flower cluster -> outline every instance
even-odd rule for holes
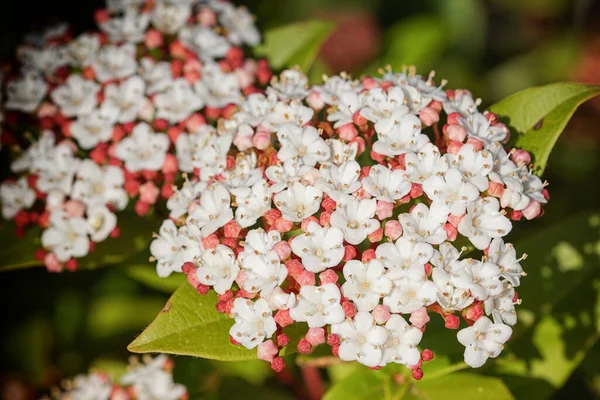
[[[78,375],[73,380],[63,383],[64,391],[58,391],[52,395],[52,399],[63,400],[82,400],[86,399],[103,400],[136,400],[149,399],[182,400],[187,399],[187,389],[183,385],[174,383],[172,375],[173,362],[164,355],[159,355],[153,359],[148,357],[144,359],[144,363],[140,363],[135,357],[131,359],[129,372],[122,377],[119,384],[112,382],[109,376],[100,371],[93,371],[86,375]]]
[[[153,1],[109,1],[106,8],[95,13],[100,31],[84,33],[72,39],[65,27],[51,30],[25,45],[19,51],[22,67],[19,74],[9,76],[6,87],[6,125],[2,140],[10,145],[15,157],[10,169],[16,176],[0,186],[0,200],[3,218],[16,220],[18,234],[22,235],[27,227],[39,225],[44,229],[41,249],[36,255],[52,271],[77,268],[77,259],[89,253],[96,243],[119,234],[116,213],[129,206],[140,216],[147,214],[160,199],[167,200],[182,172],[220,173],[227,167],[221,162],[230,146],[232,135],[219,135],[213,126],[221,116],[227,116],[246,95],[260,91],[272,76],[266,60],[255,61],[244,56],[244,48],[258,44],[260,36],[248,11],[222,0],[200,1],[157,0]],[[23,126],[34,127],[35,133],[21,133]]]
[[[296,345],[300,353],[310,352],[313,347],[326,342],[343,361],[355,360],[374,369],[394,362],[408,366],[417,380],[422,377],[421,363],[434,357],[432,351],[417,349],[431,314],[439,314],[449,329],[459,329],[462,317],[468,326],[458,332],[458,341],[465,346],[465,363],[479,368],[489,357],[498,357],[516,322],[515,305],[519,303],[515,289],[524,273],[514,247],[505,241],[514,221],[538,217],[549,196],[544,185],[531,171],[528,152],[504,149],[510,133],[494,114],[477,110],[480,103],[467,90],[447,90],[434,83],[434,73],[422,78],[411,68],[395,74],[388,68],[382,78],[366,77],[357,82],[345,74],[324,79],[324,84],[311,87],[299,69],[286,70],[261,94],[250,94],[230,120],[220,121],[219,132],[234,135],[226,170],[207,179],[194,175],[167,202],[172,217],[164,222],[150,248],[160,276],[182,271],[200,294],[213,290],[218,293],[217,309],[235,320],[230,332],[232,342],[258,351],[258,357],[271,362],[274,369],[284,368],[278,351],[291,340],[282,329],[297,322],[306,326],[306,336]],[[484,252],[479,258],[465,256],[472,250]]]

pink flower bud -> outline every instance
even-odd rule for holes
[[[426,349],[421,353],[421,357],[422,361],[426,362],[431,361],[434,357],[434,352],[428,349]]]
[[[312,352],[312,347],[308,340],[304,339],[302,339],[298,342],[297,346],[298,352],[301,354],[308,354]]]
[[[487,190],[489,195],[494,197],[501,198],[504,190],[504,186],[502,183],[498,183],[493,181],[489,181],[488,190]]]
[[[310,345],[315,346],[325,343],[325,330],[322,328],[310,328],[305,337],[306,340]]]
[[[286,220],[285,218],[278,218],[275,222],[274,226],[277,231],[281,233],[289,232],[293,228],[294,222]]]
[[[417,183],[413,183],[409,194],[412,199],[420,197],[423,193],[422,185]]]
[[[289,258],[291,254],[291,248],[288,242],[284,241],[280,241],[273,246],[273,249],[277,254],[280,260],[283,261]]]
[[[365,150],[366,148],[366,144],[365,139],[360,136],[358,136],[349,143],[352,145],[356,143],[357,149],[357,153],[358,155],[362,154]]]
[[[341,341],[340,342],[340,338],[335,334],[328,334],[327,339],[327,344],[330,346],[339,346]]]
[[[470,137],[467,141],[467,144],[472,144],[475,149],[476,150],[481,151],[483,147],[483,142],[480,140],[474,137]]]
[[[376,254],[374,249],[367,249],[362,253],[361,260],[363,263],[367,263],[372,260],[376,258]]]
[[[458,141],[450,141],[447,146],[447,151],[450,155],[451,154],[457,155],[463,145],[464,144]]]
[[[402,235],[402,227],[399,221],[397,220],[390,220],[385,223],[385,227],[384,232],[385,236],[395,241],[397,239]]]
[[[423,328],[430,320],[430,318],[425,307],[422,307],[416,311],[412,312],[410,317],[409,320],[413,325],[419,328]]]
[[[173,126],[168,129],[167,130],[167,135],[172,143],[176,143],[177,140],[179,136],[182,132],[182,129],[178,126]]]
[[[377,230],[368,235],[368,239],[373,243],[376,243],[381,241],[383,236],[383,230],[382,228],[378,228]]]
[[[150,208],[150,204],[145,202],[141,200],[138,200],[135,205],[134,209],[137,215],[142,216],[146,215],[149,212]]]
[[[447,118],[448,124],[453,125],[459,125],[460,121],[463,119],[462,115],[458,112],[454,112],[450,114],[449,114]]]
[[[326,211],[322,212],[319,218],[319,221],[321,226],[326,227],[330,226],[330,220],[332,213],[331,211]]]
[[[319,222],[317,218],[313,216],[310,216],[302,221],[301,224],[301,228],[304,232],[308,232],[310,230],[309,227],[311,224],[315,224],[319,225]]]
[[[172,57],[176,59],[185,59],[186,55],[186,50],[185,46],[179,41],[177,40],[172,42],[169,46],[169,51]],[[183,67],[183,65],[181,65],[180,74]],[[178,76],[179,74],[175,75]]]
[[[255,79],[253,71],[249,71],[244,69],[238,68],[239,69],[235,69],[235,74],[236,74],[241,88],[246,88],[250,86],[254,83]]]
[[[542,213],[541,204],[535,200],[531,200],[529,204],[526,208],[522,210],[522,214],[527,220],[531,220],[541,215],[541,211]]]
[[[85,212],[86,207],[85,206],[82,202],[75,200],[70,200],[66,202],[65,202],[63,208],[64,206],[64,211],[71,217],[77,218],[83,216]]]
[[[430,126],[439,121],[439,113],[435,110],[434,109],[429,107],[425,107],[420,111],[419,116],[420,119],[425,126]]]
[[[140,200],[150,205],[155,204],[158,198],[159,190],[155,184],[150,181],[148,181],[141,185],[139,189],[140,196]]]
[[[456,227],[449,223],[447,223],[444,225],[444,229],[446,232],[448,241],[452,241],[456,240],[458,232]]]
[[[289,339],[288,335],[282,333],[278,335],[277,335],[276,339],[278,347],[283,347],[287,345],[289,343]]]
[[[378,87],[378,82],[375,78],[367,76],[366,76],[362,78],[362,84],[365,89],[370,90],[370,89]]]
[[[238,238],[242,228],[243,227],[239,226],[235,220],[230,220],[224,227],[224,236],[227,238]]]
[[[522,212],[517,210],[513,210],[510,214],[510,216],[511,220],[515,221],[519,221],[523,218],[523,214]]]
[[[358,133],[357,129],[353,123],[349,123],[344,125],[343,125],[338,128],[339,132],[339,136],[347,141],[351,141],[357,137]]]
[[[78,263],[76,259],[75,258],[71,258],[65,263],[65,267],[68,271],[73,272],[75,272],[76,271],[78,267]]]
[[[289,310],[279,310],[274,317],[274,319],[278,325],[282,327],[283,328],[295,322],[292,319],[289,314]]]
[[[345,251],[343,259],[343,261],[347,261],[351,260],[355,258],[357,254],[357,252],[356,248],[352,245],[349,244],[344,246]]]
[[[423,377],[423,372],[421,368],[417,368],[412,370],[412,375],[413,379],[417,380],[421,380]]]
[[[518,165],[529,165],[531,162],[531,157],[530,153],[524,150],[514,150],[511,154],[511,158],[513,162],[514,162]]]
[[[220,242],[218,237],[216,234],[212,234],[208,236],[201,239],[202,244],[205,250],[206,249],[214,249]]]
[[[447,315],[445,318],[445,326],[447,329],[451,329],[453,330],[458,329],[458,328],[460,324],[460,319],[458,316],[454,315]]]
[[[316,280],[315,275],[315,274],[309,271],[305,270],[300,273],[296,279],[299,285],[303,286],[308,285],[315,285]]]
[[[129,196],[133,197],[137,195],[139,191],[140,185],[140,184],[136,179],[132,178],[128,179],[127,179],[124,185],[124,188],[129,195]]]
[[[378,305],[373,309],[372,313],[371,313],[374,319],[377,324],[384,324],[390,319],[391,315],[389,307],[384,305]]]
[[[268,340],[259,344],[257,350],[257,358],[268,362],[272,362],[274,358],[278,353],[278,350],[272,340]]]
[[[285,367],[285,363],[283,359],[280,357],[275,357],[271,364],[271,368],[276,372],[278,373],[282,371]]]
[[[370,155],[373,160],[379,163],[382,163],[385,158],[385,155],[381,154],[378,153],[373,150],[371,150]]]
[[[476,303],[467,308],[466,313],[463,311],[465,318],[466,318],[472,321],[476,321],[481,317],[483,316],[483,310],[480,304]]]
[[[349,301],[345,301],[342,303],[342,307],[347,318],[353,318],[357,314],[357,310],[355,305]]]
[[[253,147],[253,136],[243,135],[238,132],[234,138],[233,141],[233,145],[237,147],[238,150],[243,151],[247,150]]]
[[[320,281],[321,285],[322,285],[330,283],[337,283],[337,282],[339,278],[336,272],[331,269],[327,269],[319,274]]]
[[[325,103],[322,98],[319,92],[315,91],[314,91],[310,93],[306,99],[306,101],[310,107],[317,111],[322,109],[325,105]]]
[[[146,46],[150,49],[154,49],[157,48],[163,44],[163,38],[162,34],[158,31],[154,29],[150,29],[146,31],[145,36],[145,42]]]
[[[196,19],[200,25],[201,25],[205,27],[210,27],[216,24],[217,22],[216,16],[215,12],[211,9],[207,7],[203,7],[199,12],[196,17]]]
[[[465,128],[463,126],[459,125],[448,125],[446,131],[448,135],[449,138],[453,141],[459,142],[463,142],[467,136],[467,132]]]
[[[304,268],[300,261],[296,259],[293,259],[286,262],[285,265],[288,270],[288,274],[294,278],[296,280],[299,276],[304,270]]]
[[[46,267],[49,272],[61,272],[62,270],[62,266],[60,262],[58,260],[55,254],[51,252],[46,254],[44,258],[44,263]]]
[[[270,210],[266,213],[265,213],[263,217],[267,223],[267,224],[272,225],[274,225],[275,221],[280,218],[282,214],[281,213],[280,211],[274,208]]]
[[[336,203],[334,200],[327,196],[323,201],[322,204],[322,206],[325,210],[330,211],[332,212],[336,210]]]
[[[258,131],[252,138],[252,144],[259,150],[264,150],[268,148],[271,144],[271,135],[269,132],[263,131]]]
[[[393,215],[394,203],[386,201],[378,201],[376,207],[376,214],[378,218],[378,219],[383,220],[392,216]]]

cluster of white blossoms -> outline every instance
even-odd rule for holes
[[[115,212],[121,211],[131,202],[137,215],[144,216],[160,199],[167,200],[173,192],[173,185],[183,172],[219,173],[227,167],[221,161],[231,144],[232,136],[219,136],[213,126],[219,117],[228,115],[249,93],[260,92],[271,76],[268,62],[245,58],[243,47],[257,45],[261,38],[247,9],[222,0],[199,1],[158,0],[154,1],[109,1],[106,8],[96,13],[99,30],[82,34],[72,39],[64,26],[30,39],[19,51],[22,68],[20,75],[7,81],[4,107],[7,111],[5,138],[11,144],[15,160],[10,167],[15,176],[0,185],[0,201],[3,218],[16,220],[19,235],[28,227],[39,225],[43,228],[42,243],[44,250],[35,254],[52,271],[77,268],[77,258],[87,255],[94,244],[119,233]],[[24,124],[35,129],[24,134],[17,129]]]
[[[505,148],[510,131],[494,114],[478,110],[479,104],[467,90],[447,90],[434,83],[434,74],[424,77],[407,68],[395,74],[388,67],[381,78],[367,77],[358,82],[345,74],[324,79],[324,84],[312,87],[299,69],[290,69],[273,79],[265,94],[250,94],[230,119],[220,121],[216,137],[232,137],[233,148],[220,147],[219,164],[226,165],[224,170],[207,167],[207,172],[189,178],[167,203],[170,213],[150,247],[160,276],[182,271],[201,294],[213,288],[219,295],[217,309],[235,320],[230,332],[231,341],[250,349],[257,348],[259,358],[270,361],[276,371],[284,367],[278,353],[288,342],[285,326],[298,323],[306,326],[306,335],[297,345],[301,354],[326,341],[343,361],[355,360],[374,369],[394,362],[410,367],[416,380],[422,377],[421,363],[434,357],[432,351],[418,349],[430,313],[439,313],[448,329],[459,329],[462,317],[468,327],[458,331],[458,341],[465,346],[464,361],[474,368],[499,355],[517,320],[515,305],[519,303],[515,289],[524,273],[514,247],[505,240],[516,220],[538,218],[548,197],[545,185],[530,169],[531,159],[528,152]]]
[[[50,398],[58,400],[141,400],[159,399],[164,400],[183,400],[188,398],[187,389],[183,385],[174,383],[172,375],[173,362],[164,355],[160,355],[154,358],[145,358],[142,364],[135,357],[131,360],[128,373],[120,379],[120,384],[111,381],[110,377],[101,371],[93,371],[86,375],[79,375],[63,384],[64,390],[54,392]]]

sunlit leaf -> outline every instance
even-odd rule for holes
[[[417,400],[446,400],[455,398],[465,400],[510,400],[515,398],[500,379],[469,373],[455,373],[434,379],[412,383],[410,389],[404,399]]]

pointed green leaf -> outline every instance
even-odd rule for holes
[[[311,20],[307,21],[275,28],[266,31],[264,35],[264,42],[255,49],[256,54],[267,58],[274,69],[281,69],[299,65],[306,74],[313,65],[324,42],[329,36],[335,27],[335,23],[319,20]]]
[[[362,366],[361,370],[354,373],[333,385],[323,398],[323,400],[358,400],[383,399],[384,387],[386,383],[387,377],[374,371],[370,371]]]
[[[241,346],[231,344],[229,338],[229,330],[235,321],[228,316],[216,311],[217,295],[213,290],[205,295],[200,295],[189,283],[183,283],[172,296],[156,318],[128,347],[130,351],[138,353],[158,352],[173,354],[188,355],[223,361],[240,361],[256,359],[256,349],[249,350]],[[290,343],[284,350],[286,355],[296,351],[296,347],[290,344],[298,342],[300,331],[286,329],[284,331],[290,338]]]
[[[455,373],[435,379],[413,383],[410,388],[405,399],[416,400],[445,400],[450,399],[473,400],[511,400],[515,398],[500,379],[469,373]]]
[[[510,96],[490,107],[491,111],[502,117],[506,117],[509,125],[512,129],[512,134],[516,136],[515,147],[529,151],[534,157],[535,172],[539,174],[543,173],[551,151],[570,118],[578,107],[584,102],[600,93],[600,87],[596,86],[574,83],[555,83],[548,85],[526,89]]]

